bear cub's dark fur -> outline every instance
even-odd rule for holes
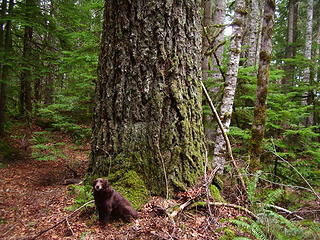
[[[126,222],[131,222],[132,218],[137,218],[138,216],[136,210],[132,207],[130,202],[126,199],[119,193],[112,188],[109,184],[107,180],[101,178],[97,178],[93,183],[94,197],[96,208],[98,212],[99,216],[99,220],[102,225],[104,225],[112,219],[121,219]]]

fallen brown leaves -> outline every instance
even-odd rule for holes
[[[84,176],[88,160],[89,146],[76,147],[68,136],[55,132],[55,140],[65,143],[63,151],[65,158],[58,158],[54,161],[39,161],[32,159],[28,148],[19,149],[22,143],[21,139],[10,139],[17,150],[17,154],[7,161],[8,165],[0,170],[0,239],[25,239],[51,227],[68,216],[71,212],[65,209],[73,204],[73,197],[69,194],[68,189],[63,183],[66,178],[73,177],[74,173],[70,168],[78,170],[77,175]],[[98,240],[102,239],[112,240],[139,239],[143,240],[158,239],[172,239],[176,240],[193,239],[218,239],[219,235],[215,230],[225,225],[218,220],[222,218],[230,218],[245,214],[239,210],[223,206],[211,206],[212,214],[211,216],[205,207],[193,208],[186,211],[180,211],[174,219],[168,217],[168,210],[179,206],[189,199],[194,199],[203,194],[203,188],[198,186],[185,193],[181,194],[177,200],[168,200],[158,197],[153,197],[139,212],[139,218],[132,223],[128,224],[117,222],[108,225],[104,228],[99,227],[97,220],[92,220],[92,212],[85,214],[76,214],[54,228],[42,235],[37,239],[87,239]],[[27,136],[23,139],[25,145],[31,146],[29,139],[32,133],[21,127],[11,134]],[[37,126],[33,131],[42,131]],[[75,159],[77,166],[73,166]]]

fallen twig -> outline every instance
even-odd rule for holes
[[[66,222],[69,229],[71,233],[71,235],[74,235],[74,232],[70,225],[69,220],[68,222],[68,217],[66,217]]]
[[[269,207],[285,212],[291,215],[293,215],[299,219],[300,220],[304,220],[304,218],[287,209],[274,205],[270,204],[265,205],[268,207]]]
[[[239,210],[240,210],[246,213],[255,219],[258,219],[257,215],[256,215],[251,211],[244,207],[239,205],[229,203],[217,202],[201,202],[201,204],[216,206],[221,206],[233,208]],[[197,206],[197,203],[196,203],[191,207]]]
[[[16,224],[12,226],[6,231],[6,232],[1,235],[1,239],[2,238],[12,230],[15,228]]]
[[[222,206],[229,207],[240,210],[248,214],[254,218],[254,219],[258,219],[258,218],[253,212],[242,206],[234,204],[219,202],[208,202],[208,204],[215,206]]]
[[[189,199],[189,200],[181,205],[175,210],[171,212],[171,213],[167,211],[167,214],[170,219],[174,219],[174,217],[176,217],[178,213],[186,208],[186,207],[192,203],[193,199]]]
[[[60,221],[48,228],[39,232],[39,233],[33,236],[27,237],[22,239],[25,240],[33,240],[39,237],[43,234],[56,227],[66,221],[68,224],[68,218],[72,217],[72,216],[83,208],[87,205],[94,202],[94,200],[92,200],[84,204],[75,210],[70,214]]]

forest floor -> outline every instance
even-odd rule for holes
[[[9,138],[5,140],[10,143],[13,149],[12,154],[4,159],[0,169],[0,239],[31,239],[42,231],[46,230],[63,220],[65,221],[52,229],[40,235],[37,239],[90,239],[94,240],[105,239],[177,239],[217,239],[221,236],[223,231],[216,230],[224,227],[229,223],[219,221],[224,218],[233,218],[247,215],[239,210],[225,206],[212,207],[210,216],[206,207],[181,212],[172,220],[164,213],[168,206],[181,205],[186,200],[168,200],[158,197],[152,197],[139,211],[139,218],[131,223],[114,222],[103,228],[99,226],[94,208],[90,207],[71,216],[72,211],[66,209],[74,204],[74,196],[70,192],[70,186],[64,185],[64,180],[76,176],[84,177],[87,166],[90,148],[89,144],[78,146],[73,143],[69,136],[58,132],[52,132],[51,144],[57,144],[61,147],[60,158],[57,154],[54,160],[40,161],[31,157],[31,149],[32,143],[30,139],[35,133],[44,131],[39,127],[33,126],[32,131],[22,125],[12,130]],[[228,192],[229,195],[236,194]],[[44,155],[49,154],[44,151]]]

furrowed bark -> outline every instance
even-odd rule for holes
[[[93,128],[92,155],[89,167],[89,172],[94,175],[106,176],[110,173],[132,169],[138,172],[148,182],[148,186],[152,193],[163,194],[167,191],[171,193],[175,190],[181,190],[196,182],[197,177],[203,173],[205,150],[202,121],[201,96],[201,64],[200,1],[196,0],[173,1],[167,0],[163,1],[151,0],[143,2],[137,1],[133,3],[127,0],[112,0],[106,1],[105,12],[105,18],[100,58],[99,77],[96,88],[95,109]]]

